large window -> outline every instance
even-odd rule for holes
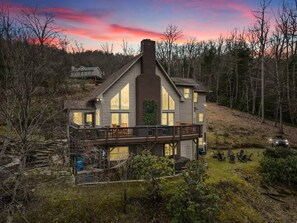
[[[190,98],[190,89],[188,88],[184,88],[184,95],[183,93],[184,97],[185,98],[187,99]]]
[[[83,124],[83,119],[82,112],[74,112],[73,115],[73,120],[72,120],[74,124],[81,125]]]
[[[114,110],[128,110],[129,108],[129,82],[125,87],[121,89],[121,91],[114,96],[111,100],[111,109]]]
[[[198,101],[198,92],[194,92],[194,103],[197,103]]]
[[[164,144],[164,155],[166,156],[177,155],[177,149],[176,146],[173,150],[172,145],[168,144]],[[174,154],[173,152],[174,149]]]
[[[129,82],[127,85],[120,90],[120,92],[115,95],[111,100],[111,111],[112,109],[111,118],[111,123],[112,127],[118,126],[127,127],[128,127],[129,123],[129,112],[128,114],[129,108]]]
[[[161,124],[164,125],[174,125],[174,117],[175,103],[172,97],[169,95],[167,90],[162,86],[162,120]]]
[[[111,113],[111,123],[112,127],[120,126],[124,127],[128,127],[129,123],[129,114],[127,113]]]
[[[129,147],[114,147],[110,149],[110,161],[119,161],[128,159],[129,155]]]
[[[168,125],[173,126],[174,124],[174,113],[172,112],[162,112],[162,125]]]

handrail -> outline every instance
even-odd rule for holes
[[[116,143],[122,138],[143,137],[147,140],[154,138],[157,141],[164,136],[170,137],[174,140],[181,140],[185,136],[192,135],[196,135],[201,136],[202,132],[202,125],[198,124],[189,124],[187,125],[182,125],[166,126],[162,125],[148,126],[121,127],[110,127],[80,128],[70,125],[69,130],[70,136],[79,140],[105,140],[107,144],[108,140],[115,140]]]

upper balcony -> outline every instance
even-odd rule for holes
[[[200,137],[202,137],[202,125],[181,123],[180,125],[170,126],[156,125],[158,126],[146,126],[124,127],[118,127],[114,128],[112,127],[90,128],[80,128],[72,126],[69,127],[70,141],[83,141],[84,145],[109,145],[122,144],[124,145],[151,142],[164,143],[174,141],[178,141],[198,139]]]

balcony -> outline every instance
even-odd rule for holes
[[[202,137],[202,125],[194,124],[182,124],[174,126],[146,126],[124,127],[118,127],[114,128],[110,127],[94,128],[80,128],[72,126],[69,127],[70,140],[73,142],[76,141],[83,141],[84,145],[88,146],[97,145],[107,145],[124,144],[122,145],[135,144],[149,142],[165,143],[167,142],[188,140],[197,139],[198,137]]]

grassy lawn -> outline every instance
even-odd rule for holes
[[[176,190],[182,182],[182,176],[177,176],[172,178],[162,180],[162,189],[164,200],[161,204],[152,204],[149,202],[145,202],[149,197],[147,185],[143,182],[120,183],[100,184],[92,186],[74,186],[71,184],[64,184],[55,182],[42,184],[38,187],[35,193],[36,202],[30,207],[30,211],[26,213],[26,217],[29,222],[48,222],[154,222],[154,219],[158,219],[158,222],[169,222],[169,218],[167,215],[165,202]],[[245,149],[246,154],[253,153],[252,160],[246,163],[237,162],[233,164],[226,161],[222,161],[212,158],[212,154],[210,151],[205,157],[208,163],[208,168],[209,178],[206,182],[215,189],[219,194],[221,198],[220,220],[223,222],[260,222],[263,220],[256,211],[250,204],[252,199],[257,199],[257,193],[249,193],[253,188],[253,181],[259,181],[259,176],[257,170],[263,149]],[[126,213],[123,212],[124,204],[124,191],[126,190],[128,204],[126,208]],[[235,154],[240,150],[234,150]]]
[[[254,177],[258,177],[258,173],[257,169],[259,166],[259,161],[262,157],[263,149],[254,149],[248,148],[250,149],[244,149],[245,153],[249,154],[252,153],[252,161],[249,161],[245,163],[239,162],[236,158],[236,163],[231,163],[227,160],[225,161],[219,161],[216,159],[212,158],[212,152],[209,152],[206,156],[207,161],[208,165],[209,175],[209,179],[206,181],[209,183],[218,183],[222,181],[230,181],[228,180],[241,181],[242,179],[242,173],[254,175]],[[239,153],[240,149],[236,149],[232,151],[235,153],[233,154]],[[224,152],[226,156],[227,151],[224,151]]]

